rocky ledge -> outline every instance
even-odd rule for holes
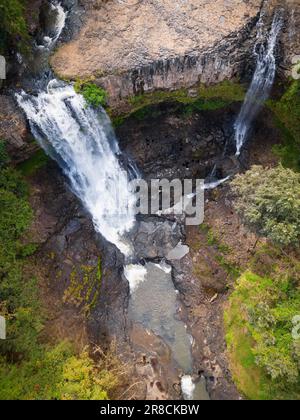
[[[158,0],[130,0],[123,2],[116,0],[105,1],[84,1],[86,12],[85,22],[77,36],[73,41],[62,46],[53,56],[51,62],[54,69],[59,76],[66,79],[88,78],[92,76],[108,91],[111,103],[121,98],[158,89],[175,89],[192,86],[199,82],[214,83],[237,76],[243,71],[245,59],[251,52],[251,34],[261,8],[261,0],[244,1],[236,0],[217,0],[213,2],[205,0],[178,1],[168,0],[162,2]]]
[[[199,83],[211,84],[243,76],[251,72],[247,72],[253,63],[253,48],[256,37],[256,23],[262,7],[266,10],[266,20],[271,19],[275,7],[281,6],[287,9],[286,21],[290,23],[285,28],[282,35],[283,52],[281,56],[281,65],[283,73],[290,71],[292,60],[300,44],[296,29],[300,16],[300,10],[297,0],[273,0],[265,2],[261,0],[217,0],[213,2],[205,0],[191,0],[187,2],[182,0],[167,0],[163,2],[159,0],[129,0],[122,2],[116,0],[100,1],[83,0],[82,3],[86,11],[84,23],[76,38],[61,47],[53,56],[51,62],[56,74],[65,79],[84,79],[92,77],[109,92],[110,106],[116,105],[123,98],[160,89],[174,90],[181,88],[187,88]]]

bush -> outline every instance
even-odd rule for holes
[[[280,246],[299,245],[300,229],[300,175],[288,169],[285,169],[281,166],[271,169],[265,169],[259,166],[254,166],[243,175],[239,175],[231,182],[231,187],[236,196],[235,207],[238,213],[242,218],[245,224],[260,235],[268,237],[271,241]]]
[[[76,357],[71,343],[63,342],[54,347],[45,349],[41,348],[27,360],[20,364],[7,364],[6,360],[0,357],[0,400],[104,400],[108,399],[108,395],[107,391],[111,390],[116,384],[116,375],[107,371],[98,369],[94,362],[85,351]],[[112,386],[106,386],[109,382]]]
[[[96,400],[102,400],[107,399],[110,393],[119,386],[120,378],[118,372],[122,370],[120,376],[124,374],[122,365],[110,350],[96,365],[87,352],[77,355],[71,345],[65,341],[51,347],[40,342],[40,334],[44,328],[44,316],[38,292],[38,282],[36,278],[25,279],[22,273],[24,259],[36,251],[36,246],[32,244],[21,244],[20,239],[30,224],[32,217],[32,211],[27,200],[27,187],[19,174],[10,168],[0,169],[0,314],[7,319],[7,340],[0,340],[0,400],[53,400],[57,399]],[[101,278],[100,260],[98,265],[95,269],[95,276],[100,282]]]
[[[295,266],[291,271],[285,267],[286,272],[281,272],[277,267],[271,278],[263,277],[247,272],[241,276],[231,297],[225,315],[226,337],[231,367],[235,381],[242,392],[250,399],[300,399],[300,355],[297,349],[300,342],[293,340],[292,333],[293,326],[292,319],[299,314],[300,301],[299,280],[299,267]]]
[[[283,166],[289,167],[300,172],[300,92],[300,81],[297,80],[292,82],[285,93],[279,101],[269,101],[269,106],[275,115],[277,123],[283,134],[283,144],[275,147],[275,153],[281,158]]]
[[[27,0],[0,0],[0,14],[1,18],[0,35],[0,52],[3,53],[10,47],[15,47],[22,50],[28,41],[29,39],[28,31],[26,21],[24,15],[24,11]]]
[[[104,89],[98,86],[91,82],[78,80],[75,84],[74,88],[77,93],[82,94],[84,98],[88,105],[90,105],[96,108],[100,106],[104,106],[106,104],[107,98],[107,94]]]

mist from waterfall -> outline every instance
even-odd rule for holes
[[[74,88],[56,80],[51,80],[46,91],[42,91],[36,96],[30,95],[23,92],[17,95],[17,101],[26,114],[33,134],[45,151],[56,160],[70,180],[73,191],[82,201],[92,216],[95,228],[99,232],[110,242],[114,244],[126,255],[130,254],[130,246],[123,240],[122,235],[132,227],[135,221],[134,204],[134,194],[129,192],[127,172],[121,167],[118,157],[120,151],[110,120],[103,109],[95,110],[87,105],[82,96],[75,93]]]
[[[235,129],[236,155],[240,155],[242,148],[245,143],[252,124],[258,113],[269,96],[275,79],[276,71],[276,64],[275,51],[278,37],[283,25],[283,14],[282,10],[277,10],[274,15],[270,32],[266,35],[265,30],[264,14],[263,12],[257,25],[258,33],[254,51],[257,61],[255,72],[252,81],[251,85],[248,91],[243,105],[234,127]]]

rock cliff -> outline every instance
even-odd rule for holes
[[[199,82],[212,83],[232,78],[241,72],[247,49],[242,48],[255,25],[261,6],[261,0],[246,1],[234,0],[217,0],[213,2],[205,0],[180,1],[168,0],[162,2],[158,0],[129,0],[125,2],[111,0],[107,2],[97,2],[85,1],[86,13],[85,22],[78,36],[71,42],[61,47],[51,60],[54,69],[62,78],[73,79],[93,76],[108,90],[111,102],[131,95],[159,89],[175,89],[192,86]]]
[[[297,24],[300,20],[300,8],[297,0],[272,0],[263,2],[259,0],[217,0],[213,2],[205,0],[167,0],[163,2],[159,0],[130,0],[123,2],[116,0],[98,1],[82,0],[86,10],[85,21],[79,33],[73,41],[62,46],[52,58],[51,62],[56,74],[67,79],[87,78],[92,77],[109,92],[111,106],[126,97],[159,89],[172,90],[192,86],[198,83],[210,84],[245,75],[251,62],[256,33],[255,26],[262,7],[266,8],[267,13],[271,17],[274,7],[281,5],[287,9],[285,29],[282,38],[282,72],[286,74],[290,69],[292,56],[298,53],[296,46],[300,45],[299,35],[296,30]]]

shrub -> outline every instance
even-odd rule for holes
[[[281,158],[283,166],[289,167],[300,172],[300,92],[300,81],[298,80],[292,82],[285,93],[279,101],[269,101],[269,106],[275,115],[277,123],[283,134],[283,144],[279,145],[275,147],[275,153]]]
[[[9,47],[15,47],[22,50],[28,41],[29,39],[28,31],[26,21],[24,15],[24,11],[27,0],[0,0],[0,14],[1,18],[0,35],[0,52],[4,53]]]
[[[300,355],[297,351],[297,342],[292,338],[293,317],[299,314],[300,301],[299,282],[299,267],[295,266],[290,270],[285,264],[285,274],[276,268],[272,274],[272,278],[262,277],[249,272],[244,273],[238,281],[234,291],[230,298],[225,314],[226,337],[231,367],[234,377],[241,391],[250,399],[299,399],[300,393]]]
[[[259,234],[267,237],[273,242],[281,246],[295,245],[299,245],[300,229],[300,175],[289,169],[285,169],[281,166],[276,168],[268,169],[258,166],[254,166],[243,175],[239,175],[231,182],[231,187],[236,196],[235,207],[241,217],[246,225]]]
[[[76,92],[82,94],[84,98],[88,105],[90,105],[96,108],[100,106],[104,106],[106,104],[107,98],[107,94],[104,89],[88,81],[83,81],[79,80],[75,83],[74,88]]]

